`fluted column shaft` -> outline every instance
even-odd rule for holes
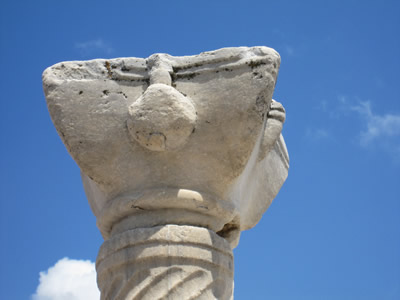
[[[167,225],[148,228],[138,228],[114,235],[102,245],[99,252],[96,265],[98,276],[98,285],[101,291],[101,299],[137,300],[142,299],[154,300],[159,299],[180,299],[184,300],[195,299],[231,299],[233,292],[233,256],[230,246],[227,241],[208,229],[191,226]]]

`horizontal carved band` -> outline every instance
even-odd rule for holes
[[[142,191],[139,193],[121,196],[109,201],[106,206],[102,209],[97,218],[97,225],[101,231],[105,239],[109,238],[111,232],[115,233],[124,231],[128,229],[151,227],[168,224],[191,225],[206,227],[216,232],[222,229],[225,224],[231,222],[235,215],[233,204],[204,193],[183,189],[171,189],[150,190]],[[123,221],[126,225],[116,225]],[[119,229],[115,229],[116,226],[123,228]]]
[[[276,76],[276,72],[279,67],[280,58],[278,53],[269,48],[260,47],[246,48],[239,47],[237,48],[223,49],[211,52],[205,52],[197,56],[190,56],[176,57],[165,54],[155,54],[146,59],[142,58],[121,58],[106,60],[102,60],[104,64],[100,67],[93,61],[82,61],[66,62],[58,64],[53,67],[54,74],[70,80],[79,80],[84,79],[88,80],[105,78],[120,81],[143,82],[150,82],[151,72],[152,68],[157,67],[159,61],[163,61],[163,68],[168,68],[171,75],[174,79],[189,79],[194,76],[201,74],[212,72],[229,72],[235,69],[244,68],[254,69],[262,65],[271,65],[270,71]],[[229,56],[224,56],[224,52],[229,52]],[[279,59],[277,64],[277,58]]]

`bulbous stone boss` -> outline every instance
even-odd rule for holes
[[[231,299],[233,291],[233,258],[231,250],[237,245],[241,231],[255,226],[278,192],[288,174],[288,154],[281,133],[285,112],[282,105],[272,99],[280,62],[279,54],[269,47],[239,47],[222,49],[193,56],[175,57],[165,54],[155,54],[146,59],[134,58],[101,59],[86,61],[63,62],[46,69],[43,75],[43,85],[51,117],[66,147],[81,169],[84,186],[91,207],[97,218],[97,224],[105,240],[97,260],[98,282],[103,299]]]

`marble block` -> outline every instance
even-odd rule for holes
[[[46,69],[43,74],[43,84],[49,111],[54,124],[67,149],[80,168],[85,191],[93,212],[97,218],[97,225],[105,240],[97,260],[98,283],[103,299],[233,299],[233,260],[232,249],[237,246],[241,232],[256,225],[277,194],[288,174],[289,160],[285,143],[281,133],[285,115],[284,107],[272,98],[280,63],[280,56],[275,50],[265,47],[239,47],[221,49],[192,56],[175,57],[167,54],[155,54],[147,58],[124,58],[63,62]]]

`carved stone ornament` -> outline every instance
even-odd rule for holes
[[[86,194],[105,242],[101,247],[96,262],[101,299],[233,299],[233,260],[232,249],[238,245],[240,232],[256,225],[277,194],[288,174],[288,154],[281,132],[286,113],[281,104],[272,99],[280,62],[280,55],[270,47],[240,47],[222,49],[193,56],[174,57],[166,54],[155,54],[146,59],[138,58],[124,58],[63,62],[46,69],[43,75],[43,83],[49,111],[56,128],[70,154],[79,165]]]

